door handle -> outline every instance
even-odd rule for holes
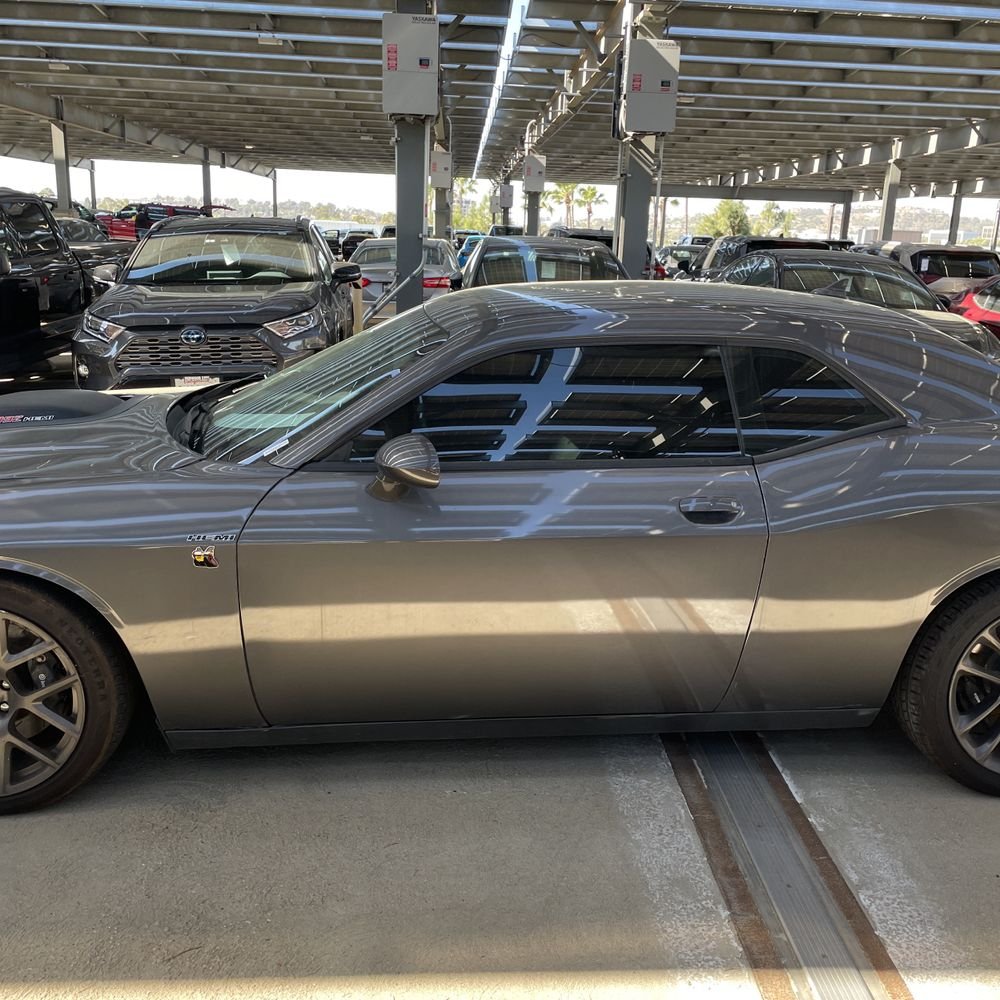
[[[683,516],[693,523],[700,525],[716,525],[729,523],[736,519],[743,511],[743,505],[733,497],[724,497],[710,496],[708,497],[687,497],[678,501],[678,507]]]

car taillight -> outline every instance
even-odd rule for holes
[[[423,280],[423,288],[451,288],[451,281],[449,276],[442,276],[440,277],[425,277]]]
[[[362,277],[360,283],[361,287],[364,288],[371,284],[370,278]]]
[[[663,265],[658,262],[655,265],[655,269],[654,274],[656,279],[665,279],[667,276],[667,272]]]

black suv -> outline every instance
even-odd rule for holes
[[[98,275],[118,282],[86,311],[73,343],[74,365],[80,387],[104,389],[128,385],[194,385],[276,371],[350,335],[354,325],[349,283],[361,278],[357,266],[337,264],[319,229],[306,220],[174,218],[156,224],[119,276],[113,265],[95,269]]]
[[[832,248],[831,243],[841,241],[821,240],[808,240],[780,237],[754,236],[739,235],[718,237],[708,248],[704,257],[697,258],[690,266],[690,276],[702,280],[711,280],[724,268],[751,253],[759,251],[784,248],[795,249],[828,250]]]
[[[0,192],[0,377],[10,377],[40,366],[48,359],[67,349],[80,314],[90,298],[90,283],[80,262],[65,241],[47,205],[41,198],[3,188]]]

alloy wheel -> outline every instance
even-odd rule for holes
[[[70,655],[39,625],[0,609],[0,796],[11,796],[33,787],[53,776],[70,758],[81,737],[85,714],[85,697],[81,679]]]
[[[952,677],[949,695],[949,715],[952,729],[963,750],[979,764],[994,772],[1000,773],[1000,620],[993,622],[979,633],[960,658]]]

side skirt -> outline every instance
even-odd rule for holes
[[[164,733],[170,747],[174,750],[354,742],[562,736],[592,736],[695,732],[700,733],[744,730],[755,731],[862,727],[870,724],[878,713],[877,707],[779,712],[747,712],[579,717],[546,717],[350,723],[209,730],[172,730]]]

